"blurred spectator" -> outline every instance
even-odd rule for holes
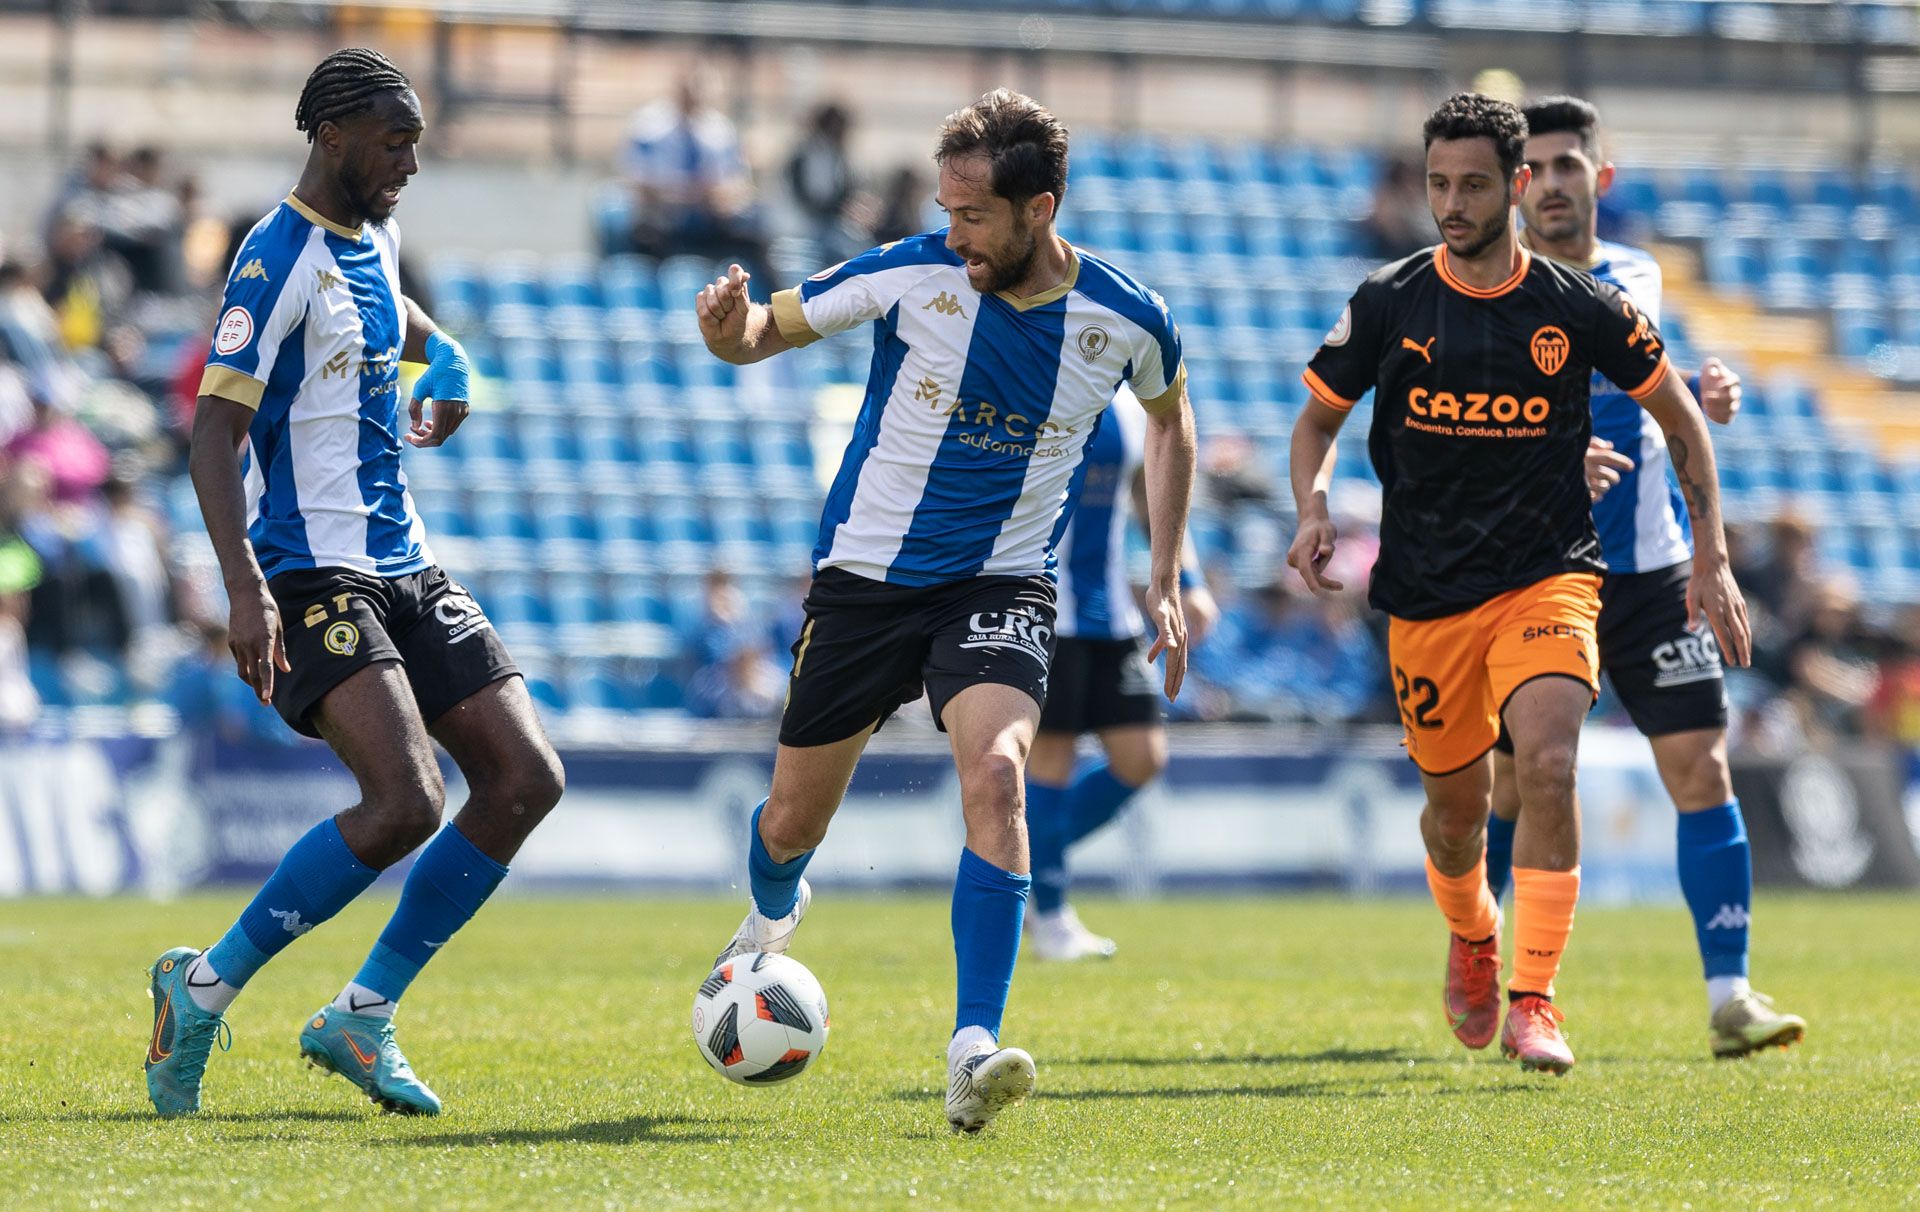
[[[27,650],[26,627],[31,593],[40,582],[42,570],[38,556],[19,533],[15,511],[19,494],[14,487],[19,482],[4,457],[0,457],[0,482],[10,486],[0,493],[0,732],[16,730],[31,724],[39,712],[40,700],[32,682]]]
[[[1277,486],[1272,475],[1261,465],[1257,446],[1244,434],[1230,432],[1208,437],[1200,453],[1200,484],[1202,500],[1214,510],[1226,511],[1242,502],[1271,507],[1277,500]]]
[[[163,157],[158,149],[146,145],[128,155],[120,188],[112,194],[101,223],[104,245],[127,263],[136,290],[159,294],[177,293],[183,286],[181,243],[185,230],[183,209],[175,189],[166,181]]]
[[[7,442],[4,453],[19,469],[36,468],[44,473],[50,501],[55,504],[73,504],[92,500],[107,480],[110,464],[107,450],[87,428],[66,414],[53,398],[53,388],[44,383],[28,384],[33,406],[30,424]]]
[[[693,633],[682,636],[681,650],[690,656],[697,666],[707,666],[718,662],[748,639],[751,629],[747,599],[731,575],[725,569],[715,568],[707,573],[703,583],[703,608],[701,618]]]
[[[117,475],[107,481],[103,493],[106,509],[100,523],[100,542],[106,568],[112,574],[122,600],[129,627],[136,641],[169,625],[172,617],[170,583],[164,548],[165,531],[160,519],[137,500],[134,481]]]
[[[231,224],[207,206],[197,177],[187,176],[182,178],[177,188],[179,206],[183,219],[183,234],[181,242],[181,266],[184,288],[192,291],[213,290],[223,283],[230,264]]]
[[[227,743],[266,743],[278,746],[297,744],[300,740],[283,725],[273,707],[261,704],[249,686],[236,676],[234,659],[227,646],[227,630],[216,622],[201,623],[198,644],[175,668],[165,693],[165,701],[178,712],[183,728],[191,732],[212,735]]]
[[[123,186],[123,171],[119,159],[108,144],[97,141],[88,145],[81,163],[70,173],[47,212],[43,232],[46,242],[51,245],[55,231],[63,220],[74,218],[97,227],[102,224],[113,197]]]
[[[679,82],[674,97],[642,108],[633,119],[624,165],[633,196],[632,249],[659,258],[685,254],[738,260],[765,281],[766,239],[738,134],[731,121],[705,102],[703,75],[692,71]]]
[[[1818,586],[1804,631],[1787,647],[1788,696],[1798,706],[1807,738],[1816,741],[1864,733],[1868,708],[1879,687],[1879,661],[1887,645],[1867,627],[1861,615],[1855,587],[1844,579],[1829,577]]]
[[[1363,619],[1360,597],[1352,592],[1313,598],[1297,595],[1282,579],[1263,587],[1249,604],[1236,603],[1224,613],[1208,643],[1197,648],[1194,659],[1204,676],[1229,690],[1239,710],[1266,718],[1330,722],[1353,721],[1368,717],[1380,704],[1381,651]]]
[[[854,232],[848,221],[848,208],[855,195],[853,172],[846,153],[850,122],[847,111],[835,103],[818,108],[807,132],[789,159],[786,172],[789,188],[806,226],[806,234],[820,245],[823,262],[839,261],[864,249],[865,233]]]
[[[1920,753],[1920,604],[1907,604],[1898,612],[1890,645],[1890,651],[1881,671],[1878,684],[1868,707],[1868,718],[1872,734],[1897,745],[1911,753]]]
[[[927,183],[919,170],[911,166],[901,166],[891,177],[880,199],[877,218],[872,235],[876,244],[888,243],[938,228],[943,222],[931,220],[927,214]]]
[[[12,361],[30,375],[52,377],[58,374],[62,362],[60,325],[56,314],[36,287],[30,269],[21,261],[0,262],[0,360]]]
[[[1743,569],[1735,564],[1736,577],[1751,607],[1757,605],[1762,613],[1755,621],[1755,642],[1780,645],[1805,628],[1811,610],[1819,594],[1819,563],[1814,526],[1801,514],[1789,511],[1778,515],[1769,527],[1769,549],[1764,559]]]
[[[126,312],[133,290],[133,278],[124,261],[105,247],[101,228],[89,220],[68,216],[56,220],[48,249],[48,270],[42,290],[58,319],[62,342],[70,352],[99,347],[108,331]]]
[[[1371,211],[1362,226],[1368,242],[1369,253],[1379,261],[1395,260],[1437,243],[1438,238],[1426,190],[1423,165],[1404,158],[1395,158],[1388,161],[1374,191]]]
[[[748,637],[736,633],[736,643],[718,659],[696,673],[688,687],[688,708],[694,714],[702,718],[764,719],[776,716],[781,711],[786,690],[784,669],[769,657],[764,649]]]

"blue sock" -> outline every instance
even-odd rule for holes
[[[425,964],[475,914],[508,873],[508,868],[481,852],[451,823],[439,831],[419,854],[405,882],[397,907],[354,981],[396,1003]]]
[[[1749,912],[1752,885],[1751,854],[1738,800],[1700,812],[1679,814],[1677,828],[1677,866],[1682,889],[1695,922],[1697,939],[1706,977],[1747,976]]]
[[[1070,881],[1066,867],[1065,853],[1068,841],[1067,796],[1070,789],[1029,780],[1026,785],[1026,813],[1032,869],[1032,903],[1036,912],[1046,914],[1057,912],[1065,904]]]
[[[257,970],[292,941],[335,915],[374,882],[378,873],[360,861],[347,846],[334,818],[326,819],[297,840],[228,932],[206,954],[205,961],[224,983],[242,988]]]
[[[799,882],[814,852],[807,851],[786,862],[775,862],[762,841],[759,828],[761,813],[767,803],[764,799],[751,816],[748,865],[752,898],[755,906],[762,915],[770,919],[783,918],[792,912],[797,902]]]
[[[1486,877],[1496,904],[1502,900],[1509,884],[1511,875],[1513,842],[1517,821],[1509,821],[1490,813],[1487,823],[1486,834]]]
[[[1030,876],[1004,871],[964,848],[958,869],[952,905],[952,928],[958,971],[956,1031],[969,1026],[979,1026],[998,1038],[1020,941],[1024,909],[1032,882]]]
[[[1139,789],[1122,782],[1112,774],[1106,760],[1094,759],[1081,767],[1068,793],[1069,813],[1069,831],[1066,841],[1067,846],[1080,841],[1112,820]]]

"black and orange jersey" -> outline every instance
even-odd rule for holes
[[[1589,389],[1595,371],[1642,399],[1670,369],[1658,331],[1623,293],[1588,274],[1521,251],[1521,264],[1510,279],[1491,289],[1472,288],[1450,272],[1443,245],[1384,267],[1363,281],[1303,376],[1315,397],[1332,408],[1347,410],[1370,388],[1376,393],[1368,450],[1384,490],[1380,553],[1372,575],[1368,599],[1377,608],[1404,619],[1436,618],[1470,609],[1504,593],[1561,573],[1605,571],[1582,466],[1591,428]]]

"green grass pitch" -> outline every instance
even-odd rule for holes
[[[1004,1036],[1037,1056],[1039,1091],[978,1138],[952,1138],[940,1112],[953,965],[943,897],[857,898],[825,889],[793,952],[822,979],[834,1010],[831,1043],[815,1069],[778,1089],[739,1089],[706,1070],[688,1035],[692,991],[739,916],[737,901],[500,898],[425,972],[400,1013],[400,1042],[448,1108],[435,1120],[382,1117],[341,1079],[310,1072],[297,1060],[298,1027],[355,969],[391,902],[361,903],[268,966],[229,1015],[236,1042],[209,1065],[204,1115],[170,1123],[152,1118],[139,1067],[151,1024],[141,968],[169,944],[211,942],[241,904],[241,894],[176,903],[27,901],[0,907],[0,1207],[573,1207],[647,1208],[1083,1207],[1881,1207],[1920,1204],[1920,902],[1910,897],[1760,897],[1755,982],[1811,1021],[1804,1045],[1739,1062],[1711,1061],[1690,925],[1681,908],[1582,911],[1559,997],[1580,1066],[1565,1079],[1524,1074],[1491,1051],[1470,1056],[1448,1035],[1439,1005],[1444,927],[1426,903],[1280,898],[1082,904],[1084,917],[1122,942],[1116,961],[1067,967],[1022,963]]]

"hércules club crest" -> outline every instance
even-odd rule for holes
[[[1557,374],[1566,362],[1570,351],[1570,342],[1564,331],[1557,327],[1549,325],[1538,329],[1530,340],[1530,351],[1534,364],[1544,374],[1550,376]]]

